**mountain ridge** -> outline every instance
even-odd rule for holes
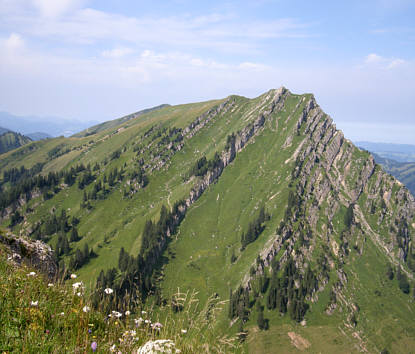
[[[10,181],[32,183],[32,187],[16,199],[2,194],[2,225],[43,240],[54,246],[61,264],[76,270],[87,283],[99,278],[98,286],[110,286],[119,297],[135,283],[148,302],[172,301],[178,286],[185,292],[197,288],[203,302],[213,295],[229,301],[229,315],[220,317],[215,325],[225,333],[244,333],[246,350],[255,351],[253,340],[280,345],[282,350],[292,351],[292,345],[287,337],[276,336],[277,331],[295,332],[308,340],[313,350],[348,352],[353,345],[357,350],[378,351],[385,349],[403,352],[407,345],[414,347],[413,305],[405,291],[413,288],[414,255],[412,250],[415,206],[414,198],[402,184],[383,171],[370,154],[357,148],[337,130],[332,120],[319,106],[312,94],[297,95],[282,87],[252,99],[234,95],[221,100],[167,107],[146,113],[85,137],[33,142],[31,150],[19,149],[6,155],[0,167],[3,174],[2,187],[8,191]],[[318,326],[324,327],[332,341],[323,341]],[[392,280],[385,275],[388,266],[397,277]],[[12,169],[26,167],[22,177]],[[117,276],[107,283],[113,268]],[[266,319],[270,331],[261,331]],[[30,179],[40,174],[46,177],[41,180]],[[91,258],[85,247],[98,255]],[[379,312],[381,302],[387,316]],[[396,317],[392,331],[388,324]]]
[[[167,104],[160,104],[160,105],[145,109],[136,112],[122,117],[120,118],[104,122],[93,126],[73,135],[73,137],[83,137],[95,134],[101,131],[108,129],[113,128],[138,117],[144,114],[149,113],[156,110],[171,106]]]

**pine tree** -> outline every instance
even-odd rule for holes
[[[70,242],[75,242],[79,241],[80,238],[79,237],[78,232],[76,228],[77,227],[72,227],[72,229],[70,237]]]
[[[354,205],[355,204],[351,203],[348,208],[346,212],[344,222],[347,228],[350,228],[353,222],[354,218],[354,213],[353,208],[354,210]]]

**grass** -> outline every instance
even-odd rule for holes
[[[0,301],[2,310],[0,314],[0,350],[4,353],[31,353],[38,352],[56,353],[69,352],[74,353],[91,352],[93,343],[97,344],[96,352],[133,352],[150,341],[169,340],[175,344],[175,348],[183,353],[206,352],[222,352],[237,351],[239,346],[235,338],[218,333],[213,327],[217,313],[222,311],[224,303],[216,299],[210,299],[203,308],[200,304],[195,293],[175,293],[184,309],[179,313],[174,313],[169,305],[156,310],[150,305],[138,304],[136,308],[132,308],[130,314],[124,313],[118,319],[113,312],[110,318],[107,314],[91,308],[87,291],[80,286],[74,292],[74,285],[78,284],[78,279],[72,279],[64,283],[60,282],[51,283],[35,270],[25,266],[18,266],[11,260],[12,254],[0,246]],[[105,302],[105,293],[102,302]]]

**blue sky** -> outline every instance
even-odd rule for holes
[[[164,103],[177,104],[224,97],[233,94],[254,97],[270,89],[284,85],[294,93],[313,92],[321,106],[350,139],[405,143],[415,143],[415,0],[315,1],[258,0],[254,1],[177,1],[53,0],[0,0],[0,110],[19,115],[53,116],[81,120],[108,120],[148,107]]]

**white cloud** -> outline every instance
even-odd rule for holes
[[[28,6],[21,6],[18,14],[8,6],[4,6],[3,15],[0,19],[3,23],[3,28],[19,28],[19,32],[25,35],[68,42],[90,44],[103,41],[107,42],[112,41],[119,43],[132,43],[139,46],[157,46],[182,48],[209,48],[217,51],[236,52],[247,52],[259,47],[261,41],[273,38],[301,38],[309,36],[309,25],[292,18],[286,18],[261,22],[243,21],[235,16],[214,14],[197,17],[192,17],[188,15],[160,17],[133,17],[86,8],[81,6],[84,2],[80,0],[31,0],[43,17],[49,17],[48,21],[38,15],[38,13],[28,11]],[[2,2],[9,0],[0,0],[0,10]],[[15,0],[19,3],[23,0]]]
[[[78,8],[82,5],[84,1],[80,0],[32,0],[34,5],[38,10],[42,16],[52,18],[60,16],[66,13],[71,10]]]
[[[244,62],[240,64],[239,63],[239,68],[242,69],[250,70],[255,71],[261,71],[265,70],[270,69],[270,67],[263,64],[257,63],[248,62]]]
[[[20,35],[16,33],[12,33],[4,42],[6,49],[12,50],[16,50],[22,48],[24,45],[24,41]]]
[[[365,64],[370,65],[375,65],[384,68],[388,69],[392,69],[400,66],[406,63],[406,61],[402,59],[398,58],[386,58],[374,53],[370,53],[364,60]]]
[[[361,67],[337,67],[326,65],[317,66],[312,64],[307,66],[289,65],[276,62],[271,66],[256,61],[220,62],[210,58],[182,52],[157,51],[149,49],[143,50],[111,60],[101,56],[88,59],[38,52],[26,45],[23,50],[15,51],[9,56],[0,56],[0,85],[1,109],[20,114],[55,115],[79,118],[80,111],[84,119],[111,119],[147,107],[166,102],[173,104],[178,103],[200,101],[227,96],[234,93],[252,97],[283,84],[295,93],[314,92],[324,111],[332,114],[335,121],[350,122],[349,127],[359,121],[383,124],[393,117],[397,125],[411,118],[415,76],[415,64],[408,61],[405,66],[396,62],[394,70],[386,70],[386,65],[392,64],[393,60],[388,61],[372,56],[372,61]],[[4,50],[6,43],[19,43],[19,36],[15,35],[0,41],[0,53]],[[347,136],[356,137],[356,131],[347,128]],[[372,139],[382,140],[383,129]],[[21,104],[24,96],[25,105]]]
[[[378,63],[382,61],[383,59],[382,57],[374,53],[370,53],[365,59],[365,63],[369,64],[372,63]]]
[[[120,58],[128,55],[134,52],[134,50],[130,48],[124,47],[120,48],[115,48],[111,50],[107,50],[102,52],[102,56],[104,57],[111,58]]]
[[[392,59],[388,65],[388,68],[393,68],[398,66],[402,66],[401,65],[406,63],[406,61],[402,59]]]

